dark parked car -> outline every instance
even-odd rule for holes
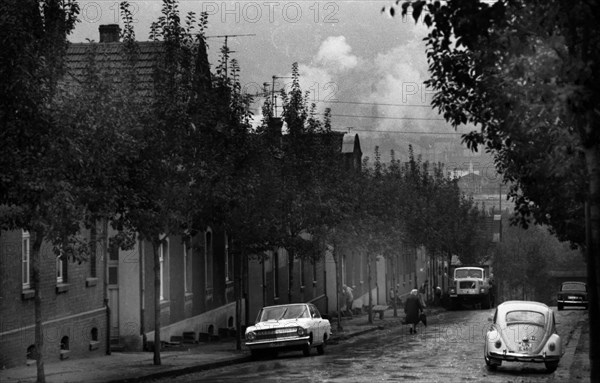
[[[588,309],[588,300],[587,285],[583,282],[578,282],[570,281],[568,282],[563,282],[558,293],[557,298],[557,304],[558,310],[563,310],[564,307],[569,306],[579,306]]]

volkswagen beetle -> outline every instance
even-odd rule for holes
[[[557,333],[554,315],[553,311],[545,304],[531,301],[508,301],[498,306],[491,321],[491,326],[486,335],[484,350],[484,359],[489,369],[493,370],[504,362],[523,362],[544,363],[547,370],[551,372],[556,370],[563,353],[561,339]]]
[[[331,328],[329,320],[323,318],[316,307],[309,303],[299,303],[264,307],[259,311],[255,325],[247,328],[245,334],[245,345],[250,349],[252,356],[257,357],[266,353],[275,354],[279,351],[296,350],[301,350],[305,356],[310,356],[311,348],[316,347],[318,354],[324,354],[326,343],[331,336]]]

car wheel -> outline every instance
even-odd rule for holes
[[[555,371],[557,369],[559,361],[553,361],[551,362],[545,362],[545,366],[548,372],[551,373]]]
[[[319,346],[318,344],[317,349],[318,355],[323,355],[325,353],[326,341],[324,338],[323,341]]]
[[[491,359],[487,357],[484,357],[485,362],[488,369],[488,370],[493,371],[495,371],[500,364],[501,366],[501,361],[497,361],[494,363],[492,363]]]
[[[303,347],[302,351],[304,356],[306,357],[310,356],[311,348],[311,346],[309,345],[307,345]]]
[[[457,309],[457,305],[455,301],[456,300],[451,299],[449,300],[448,309],[449,311],[453,311]]]
[[[489,309],[491,305],[490,298],[490,296],[488,295],[485,297],[484,297],[481,303],[481,309]]]

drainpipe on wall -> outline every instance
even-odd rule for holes
[[[147,346],[147,340],[145,332],[145,263],[143,247],[143,242],[140,238],[138,241],[139,243],[138,248],[139,254],[140,276],[140,334],[142,337],[142,350],[146,350]]]
[[[324,275],[323,283],[324,289],[323,287],[324,292],[323,293],[325,297],[325,308],[326,314],[329,314],[328,296],[327,293],[327,277],[326,266],[326,262],[324,259],[323,264],[323,277]]]
[[[103,233],[104,239],[102,242],[102,247],[104,267],[103,268],[104,272],[103,283],[103,298],[106,309],[106,355],[111,355],[111,347],[110,343],[111,335],[110,337],[111,315],[108,297],[108,220],[104,218],[102,222],[103,228]]]

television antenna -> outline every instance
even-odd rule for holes
[[[225,75],[227,78],[228,74],[228,66],[229,54],[237,51],[229,51],[228,48],[228,38],[231,37],[243,37],[256,36],[256,34],[229,34],[227,35],[214,35],[204,37],[206,38],[224,38],[224,46],[223,51],[224,49],[225,65]]]
[[[293,77],[287,76],[277,76],[273,75],[272,78],[271,100],[271,104],[273,117],[276,117],[276,104],[275,89],[275,83],[276,79],[293,79]]]

